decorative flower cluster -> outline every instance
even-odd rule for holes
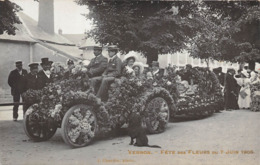
[[[251,90],[251,102],[250,107],[251,111],[260,111],[260,82],[257,83],[253,84],[252,84],[250,88]]]
[[[82,140],[85,142],[89,142],[91,138],[93,138],[95,134],[95,129],[93,128],[93,124],[95,121],[95,119],[93,115],[89,110],[85,112],[85,116],[84,117],[79,108],[73,112],[73,113],[69,118],[70,129],[68,133],[68,135],[72,142],[76,142],[76,140]],[[80,137],[81,139],[78,138]]]

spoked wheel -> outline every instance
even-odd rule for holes
[[[32,111],[32,107],[29,107],[23,121],[24,130],[28,137],[34,141],[40,142],[41,141],[45,141],[51,138],[55,133],[57,129],[57,128],[56,124],[50,124],[48,121],[38,114]],[[32,113],[27,113],[30,112]]]
[[[164,131],[169,121],[170,114],[168,102],[167,104],[166,100],[161,97],[155,97],[147,103],[146,108],[146,110],[145,110],[147,114],[145,118],[145,122],[148,132],[153,134],[158,133],[160,133]]]
[[[76,105],[70,108],[66,113],[63,119],[62,124],[62,136],[64,141],[69,145],[74,148],[81,147],[83,147],[91,143],[93,140],[97,131],[97,121],[95,113],[92,111],[93,107],[88,105],[80,104],[81,105]]]

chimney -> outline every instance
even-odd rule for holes
[[[55,33],[54,30],[54,0],[40,0],[39,3],[39,11],[38,26],[48,33],[54,34]]]
[[[58,34],[62,35],[62,29],[59,29],[58,32]]]

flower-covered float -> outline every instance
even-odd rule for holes
[[[85,74],[87,70],[84,65],[80,63],[71,68],[66,69],[62,64],[54,63],[51,70],[54,82],[49,84],[41,90],[29,90],[22,94],[23,99],[29,108],[27,109],[24,120],[24,128],[25,132],[29,138],[35,141],[44,141],[50,139],[56,132],[57,128],[61,128],[63,140],[72,147],[82,147],[89,144],[99,135],[108,132],[121,126],[128,122],[128,118],[131,113],[137,112],[142,116],[143,124],[150,133],[160,133],[164,131],[170,118],[170,114],[174,114],[176,109],[175,102],[173,98],[167,89],[160,86],[156,86],[151,82],[145,79],[137,78],[127,78],[123,77],[116,79],[109,89],[109,98],[105,103],[96,97],[92,89],[89,85],[89,79]]]
[[[177,108],[176,115],[180,115],[184,114],[189,116],[198,117],[202,117],[207,116],[224,109],[224,100],[221,86],[218,79],[215,74],[215,73],[211,71],[207,68],[197,67],[190,69],[189,80],[191,80],[191,84],[187,81],[182,81],[181,78],[185,76],[186,71],[187,70],[183,69],[177,72],[179,77],[177,81],[177,87],[180,94],[177,103]]]

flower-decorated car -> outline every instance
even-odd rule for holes
[[[55,133],[57,128],[61,127],[62,136],[64,141],[72,147],[82,147],[89,144],[100,134],[106,133],[123,125],[128,122],[129,114],[138,112],[141,116],[143,121],[143,125],[151,133],[160,133],[164,131],[170,118],[170,114],[174,114],[176,109],[174,100],[167,89],[159,86],[155,87],[150,81],[142,78],[127,78],[123,77],[116,79],[109,89],[109,97],[107,101],[103,102],[94,94],[93,90],[90,86],[89,79],[86,75],[86,69],[82,63],[78,63],[74,68],[65,69],[61,64],[53,64],[52,75],[55,81],[49,84],[41,90],[28,90],[23,94],[23,98],[28,107],[24,120],[24,129],[29,138],[35,141],[44,141],[50,139]]]

